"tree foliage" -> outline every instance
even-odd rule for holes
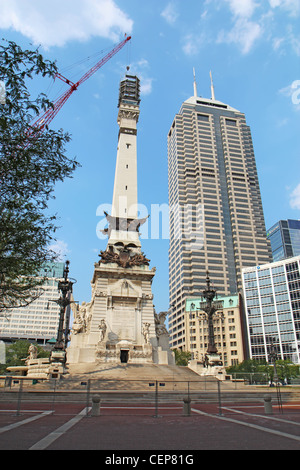
[[[259,382],[263,380],[269,380],[272,382],[274,378],[274,365],[269,363],[264,360],[260,361],[249,359],[239,364],[231,366],[226,368],[226,372],[229,374],[236,374],[236,377],[243,379],[250,380],[250,382]],[[292,378],[299,376],[300,370],[299,366],[294,364],[288,360],[276,360],[276,368],[278,377],[281,382],[283,382]]]
[[[191,360],[191,353],[188,351],[183,351],[179,349],[174,349],[175,359],[175,361],[176,365],[181,366],[187,366],[189,361]]]
[[[41,93],[33,99],[28,90],[29,83],[36,77],[54,77],[57,70],[56,64],[44,59],[38,50],[22,50],[15,42],[1,40],[0,45],[0,80],[4,82],[6,90],[6,100],[0,107],[0,233],[0,310],[16,306],[25,305],[39,295],[38,287],[42,281],[34,278],[46,262],[55,260],[55,254],[50,252],[48,246],[53,239],[56,228],[56,215],[46,215],[47,203],[52,196],[56,181],[63,181],[66,177],[70,177],[79,164],[75,159],[69,159],[66,155],[66,145],[71,137],[62,130],[56,131],[46,128],[41,135],[30,131],[32,120],[52,105],[46,95]]]

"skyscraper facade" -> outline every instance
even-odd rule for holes
[[[60,307],[55,301],[59,298],[58,285],[58,280],[63,277],[64,267],[64,262],[58,262],[46,265],[40,273],[40,277],[47,278],[41,289],[41,295],[35,300],[26,306],[12,309],[5,312],[6,316],[0,317],[0,340],[7,342],[11,342],[22,339],[32,341],[41,345],[46,345],[49,340],[57,337],[59,321]]]
[[[271,344],[275,346],[278,358],[284,360],[288,359],[300,365],[300,256],[262,265],[243,269],[244,297],[250,357],[257,360],[263,359],[268,360]]]
[[[300,220],[295,220],[289,219],[287,220],[281,220],[276,223],[267,231],[267,236],[270,241],[273,259],[273,261],[278,261],[287,258],[300,255]]]
[[[260,190],[250,129],[246,122],[245,115],[232,107],[215,99],[213,85],[211,100],[197,97],[196,85],[194,81],[194,95],[183,103],[171,126],[168,136],[168,163],[170,223],[169,270],[169,294],[172,311],[169,316],[169,324],[172,347],[183,349],[187,346],[184,316],[186,298],[198,294],[204,287],[207,269],[214,286],[220,295],[232,295],[242,291],[242,268],[272,261],[270,245],[267,239]]]

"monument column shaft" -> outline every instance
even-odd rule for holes
[[[135,107],[122,105],[119,111],[118,122],[120,127],[115,174],[112,209],[112,215],[116,217],[125,218],[137,218],[137,146],[136,128],[138,112],[138,108],[134,110]]]

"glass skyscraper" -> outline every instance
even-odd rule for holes
[[[215,99],[212,87],[212,99],[198,98],[196,87],[194,83],[194,95],[183,103],[171,126],[168,136],[168,164],[170,220],[169,273],[169,294],[172,311],[169,316],[169,326],[171,347],[185,349],[187,345],[184,317],[186,297],[197,296],[204,287],[207,269],[214,286],[221,295],[232,295],[242,291],[242,268],[272,262],[270,244],[267,239],[259,184],[250,129],[246,122],[245,115],[236,109]]]
[[[46,345],[49,340],[57,336],[59,320],[60,306],[54,301],[59,298],[60,294],[58,291],[58,279],[63,278],[65,262],[48,263],[40,272],[40,276],[47,279],[41,288],[42,295],[27,306],[17,308],[13,308],[4,312],[8,316],[4,317],[0,317],[0,340],[7,342],[13,342],[20,339],[33,341],[41,345]]]
[[[242,270],[243,271],[244,296],[250,358],[258,360],[263,359],[268,360],[272,342],[280,360],[290,359],[295,363],[300,364],[300,256]]]
[[[278,261],[287,258],[300,255],[300,220],[287,219],[289,220],[281,220],[276,223],[267,231],[267,236],[270,241],[272,251],[273,261]]]

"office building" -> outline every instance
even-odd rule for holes
[[[218,297],[217,302],[223,304],[222,308],[216,311],[213,318],[214,326],[215,343],[220,357],[224,366],[226,367],[240,363],[245,359],[243,332],[242,300],[241,295],[228,296]],[[187,338],[186,349],[192,353],[192,359],[197,360],[203,363],[207,351],[208,343],[208,327],[207,316],[200,307],[204,300],[200,297],[192,297],[186,299],[186,317],[185,315],[186,324]]]
[[[300,256],[280,261],[243,269],[243,287],[250,358],[259,360],[264,359],[268,361],[271,343],[275,346],[278,358],[284,360],[288,359],[299,365],[300,361]]]
[[[194,95],[183,103],[171,126],[168,136],[168,164],[170,220],[169,273],[169,295],[172,311],[169,316],[169,325],[171,337],[171,346],[175,348],[186,349],[187,345],[185,323],[185,305],[187,297],[198,294],[204,288],[207,269],[214,286],[220,295],[233,295],[242,291],[242,268],[272,261],[270,244],[266,237],[264,217],[254,153],[250,129],[246,122],[245,115],[236,109],[215,99],[214,88],[212,83],[212,98],[208,99],[198,97],[196,84],[194,80]]]
[[[267,236],[270,241],[272,253],[273,261],[278,261],[283,259],[300,255],[300,220],[295,220],[289,219],[287,220],[280,220],[270,228],[267,232]]]
[[[48,264],[40,273],[41,277],[47,276],[47,279],[41,288],[43,294],[34,301],[25,307],[14,308],[6,312],[6,317],[0,317],[0,340],[7,342],[13,342],[19,340],[28,340],[41,345],[46,345],[49,340],[57,337],[59,320],[60,306],[53,300],[57,300],[60,296],[60,292],[58,292],[58,279],[63,277],[64,267],[64,262]]]

